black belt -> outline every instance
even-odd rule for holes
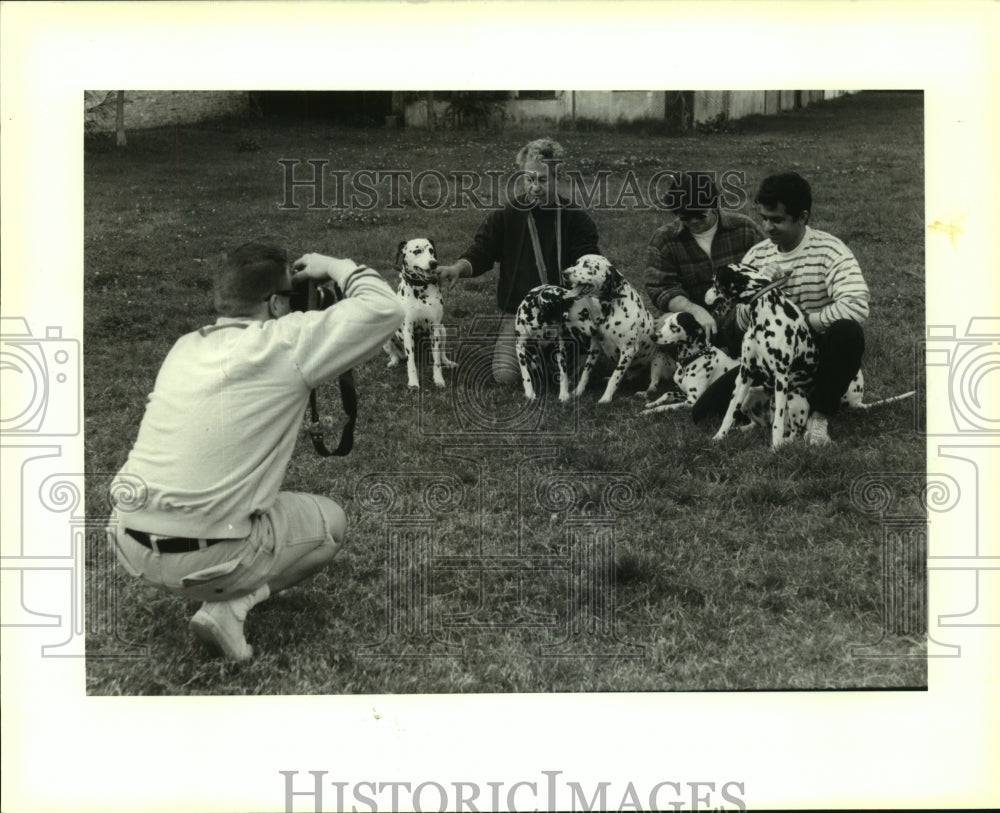
[[[196,551],[213,545],[217,543],[230,540],[224,539],[207,539],[176,537],[168,537],[160,538],[154,541],[148,533],[141,531],[126,528],[125,532],[140,544],[152,550],[156,550],[160,553],[180,553]]]

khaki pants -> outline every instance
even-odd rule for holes
[[[222,541],[200,550],[180,553],[160,553],[144,546],[127,533],[128,514],[114,514],[109,522],[108,537],[124,570],[158,588],[192,601],[223,601],[249,594],[311,552],[324,545],[337,547],[344,531],[343,510],[329,498],[302,493],[280,492],[270,510],[252,519],[252,530],[246,538]],[[156,529],[139,528],[155,536]]]

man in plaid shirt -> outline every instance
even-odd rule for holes
[[[690,312],[705,331],[708,339],[734,357],[739,357],[741,337],[736,327],[733,313],[724,303],[711,310],[704,303],[704,294],[711,287],[716,269],[742,260],[748,251],[764,238],[763,231],[749,218],[741,214],[720,211],[719,190],[708,173],[682,173],[670,194],[675,200],[678,219],[657,229],[646,251],[646,269],[647,291],[654,305],[663,312]]]

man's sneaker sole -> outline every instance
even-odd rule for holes
[[[199,610],[191,620],[190,627],[195,636],[203,642],[222,652],[228,658],[235,661],[245,661],[250,659],[253,653],[252,646],[246,643],[241,646],[231,641],[223,628],[209,613]]]

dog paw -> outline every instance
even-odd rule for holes
[[[446,386],[446,382],[442,379],[441,380],[435,379],[434,382],[435,386],[439,388],[443,388]]]
[[[612,398],[608,396],[602,396],[597,402],[597,404],[602,405],[611,404]]]

